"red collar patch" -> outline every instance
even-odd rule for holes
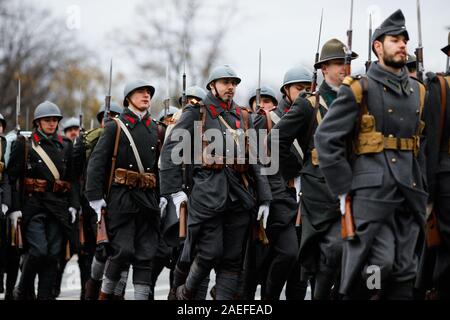
[[[215,105],[210,105],[209,108],[211,112],[213,117],[216,118],[217,116],[217,112],[214,106]]]
[[[34,143],[38,143],[40,140],[40,139],[37,133],[35,132],[33,135],[33,140],[36,142]]]

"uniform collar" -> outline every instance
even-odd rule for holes
[[[337,92],[332,89],[324,79],[319,89],[319,93],[325,101],[328,106],[330,106],[337,96]]]
[[[120,116],[122,121],[126,124],[125,125],[131,129],[133,129],[138,123],[142,121],[142,122],[148,129],[149,127],[150,129],[152,120],[149,112],[148,111],[142,119],[142,120],[133,112],[127,108],[125,108]]]
[[[283,96],[283,97],[278,104],[277,108],[282,115],[286,113],[290,110],[291,106],[291,105],[287,100],[285,96]]]
[[[399,75],[394,74],[386,70],[380,66],[378,62],[374,62],[371,66],[368,71],[368,76],[381,84],[397,94],[400,95],[404,94],[408,96],[412,93],[412,89],[409,81],[409,77],[405,66]]]
[[[36,128],[35,130],[34,128],[32,135],[32,139],[35,144],[39,144],[43,141],[50,141],[57,144],[61,146],[63,146],[63,137],[56,132],[54,134],[47,136],[41,132],[41,131]]]
[[[226,111],[234,115],[238,118],[240,118],[241,110],[240,112],[240,107],[235,104],[233,100],[229,107],[227,104],[215,97],[210,91],[207,96],[207,99],[205,99],[205,104],[210,112],[210,113],[213,118],[216,118],[220,115],[226,112]]]

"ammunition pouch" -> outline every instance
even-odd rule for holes
[[[155,174],[151,173],[145,173],[141,174],[137,172],[119,168],[115,170],[114,181],[116,184],[121,185],[128,186],[130,189],[137,188],[145,190],[148,189],[153,189],[157,186]]]
[[[214,170],[218,171],[223,170],[226,166],[234,170],[239,173],[247,173],[249,169],[248,159],[236,158],[233,159],[233,163],[229,164],[227,163],[226,158],[219,156],[212,157],[211,155],[208,155],[203,158],[202,168],[208,170]],[[243,162],[245,163],[238,163]]]
[[[55,180],[54,184],[53,185],[53,192],[58,193],[66,193],[70,191],[71,189],[71,184],[68,182],[60,180]]]
[[[24,190],[28,193],[42,193],[47,191],[47,180],[39,179],[25,178],[24,181]]]
[[[63,193],[68,193],[71,189],[71,184],[68,182],[60,180],[56,180],[52,185],[49,181],[42,179],[24,178],[24,188],[25,192],[30,194],[33,193],[42,193],[46,192]]]
[[[411,138],[398,138],[391,135],[385,137],[382,133],[375,130],[375,120],[374,116],[365,113],[361,118],[360,131],[355,144],[355,153],[358,155],[374,153],[379,153],[385,150],[412,151],[417,158],[420,148],[420,135],[424,127],[423,121],[420,121],[419,130],[419,135],[414,136]]]

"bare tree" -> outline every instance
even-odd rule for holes
[[[27,1],[0,0],[0,105],[4,116],[12,123],[14,118],[15,106],[17,91],[17,80],[20,75],[22,86],[22,106],[23,114],[28,110],[31,116],[36,105],[46,99],[57,100],[62,103],[63,111],[72,115],[72,107],[68,103],[74,95],[62,90],[62,74],[75,68],[79,70],[89,68],[91,73],[95,65],[94,55],[88,52],[65,26],[64,22],[54,18],[48,10],[38,8]],[[87,77],[79,79],[72,74],[72,80],[78,88],[82,80],[84,89],[92,85],[97,79],[93,77]],[[58,91],[64,94],[63,98],[58,98]],[[66,87],[70,83],[65,82]],[[25,117],[21,117],[24,123]]]
[[[188,85],[199,84],[204,84],[211,69],[226,52],[223,42],[230,27],[235,23],[236,11],[236,5],[235,1],[229,1],[220,6],[215,3],[213,8],[206,0],[174,0],[162,1],[152,0],[143,2],[136,7],[137,17],[133,24],[136,30],[131,33],[129,27],[126,32],[119,33],[119,42],[126,53],[141,70],[151,73],[153,78],[157,77],[160,83],[164,83],[167,61],[169,65],[170,87],[173,98],[177,98],[181,91],[181,76],[186,62]],[[116,39],[117,32],[113,35]]]

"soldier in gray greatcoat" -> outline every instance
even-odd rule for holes
[[[319,164],[332,194],[339,197],[341,212],[345,212],[345,205],[351,198],[356,237],[353,241],[344,241],[340,292],[347,298],[375,297],[389,299],[411,299],[418,266],[418,258],[423,246],[423,236],[427,199],[423,153],[421,140],[424,124],[421,120],[425,90],[422,84],[408,76],[406,67],[408,34],[403,13],[398,9],[374,31],[372,47],[379,60],[371,65],[366,77],[346,78],[327,114],[316,132],[315,143],[318,153]]]

